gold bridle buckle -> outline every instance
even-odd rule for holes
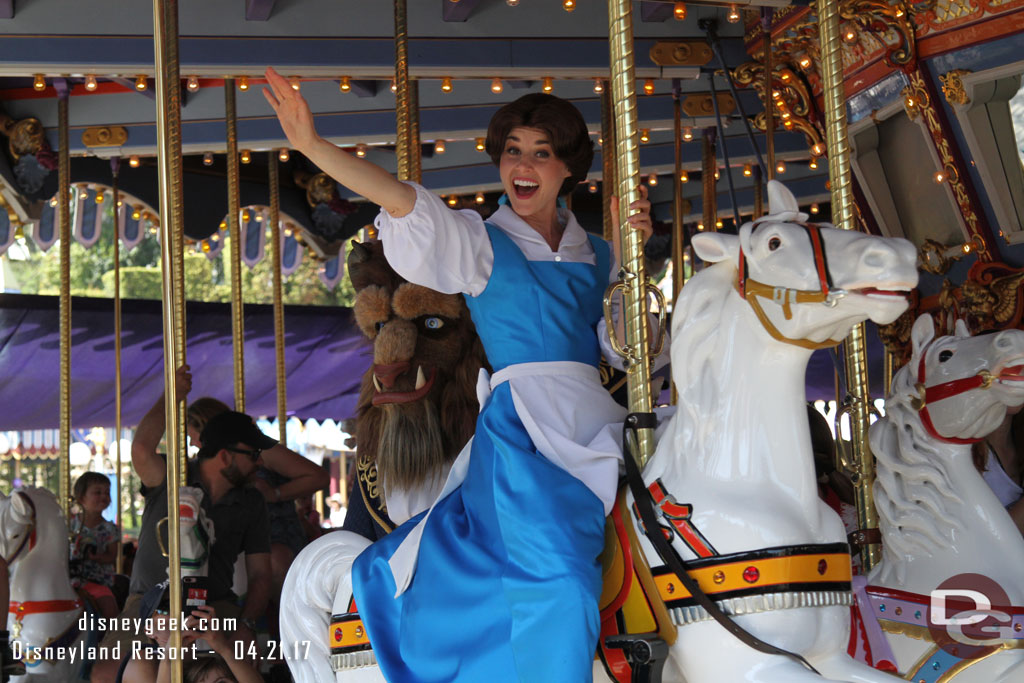
[[[996,376],[986,369],[982,369],[977,375],[982,379],[981,389],[989,389],[997,378]]]

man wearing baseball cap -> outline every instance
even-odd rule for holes
[[[254,641],[252,625],[265,611],[269,597],[270,575],[269,519],[263,496],[256,489],[244,487],[245,479],[260,465],[262,452],[278,442],[263,434],[247,414],[230,411],[212,417],[202,431],[200,449],[195,460],[189,463],[187,484],[203,489],[202,507],[214,526],[214,542],[210,550],[207,583],[207,601],[214,604],[220,618],[238,618],[239,627],[234,636],[236,640]],[[137,554],[133,565],[129,597],[121,613],[121,617],[136,617],[143,595],[167,577],[167,560],[161,552],[161,539],[166,546],[166,527],[160,523],[167,515],[166,456],[156,451],[165,427],[163,398],[161,398],[139,423],[132,445],[132,464],[144,487],[144,507]],[[244,604],[239,611],[232,585],[235,561],[244,553],[248,587]],[[101,644],[112,649],[117,642],[122,642],[121,652],[131,652],[131,642],[144,639],[145,634],[110,629]],[[91,679],[93,683],[111,682],[115,679],[119,662],[102,660],[94,664]],[[176,373],[178,396],[184,397],[191,388],[191,377],[185,368]]]

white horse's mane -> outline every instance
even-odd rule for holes
[[[681,399],[678,403],[680,410],[676,418],[677,439],[682,436],[688,441],[695,452],[703,452],[706,438],[714,433],[720,383],[715,375],[713,360],[721,351],[718,338],[722,330],[721,321],[736,272],[735,264],[730,261],[723,261],[706,268],[691,279],[682,290],[673,313],[671,359],[674,380]]]
[[[949,542],[949,528],[963,528],[962,521],[950,511],[950,504],[962,503],[945,468],[949,446],[936,441],[926,433],[917,411],[911,405],[911,398],[917,394],[911,369],[918,364],[915,357],[895,375],[890,395],[886,402],[886,420],[872,428],[872,449],[877,459],[874,499],[885,541],[884,554],[892,556],[891,566],[903,567],[903,562],[896,559],[923,553],[934,554],[937,547],[945,547]]]

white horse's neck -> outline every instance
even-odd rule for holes
[[[925,435],[928,451],[927,460],[951,485],[955,496],[943,495],[934,477],[916,478],[904,467],[914,469],[913,463],[890,463],[888,458],[879,457],[878,476],[892,482],[899,481],[903,491],[882,492],[882,501],[897,497],[906,501],[916,501],[897,519],[888,519],[884,509],[879,510],[887,543],[891,534],[912,534],[916,541],[913,552],[899,548],[898,543],[883,544],[883,562],[872,574],[871,583],[894,586],[925,595],[948,578],[962,573],[978,573],[995,580],[1007,593],[1014,605],[1024,605],[1024,577],[1019,570],[1024,564],[1024,539],[1008,514],[974,465],[970,445],[950,444]],[[890,400],[887,407],[890,424],[886,428],[898,431],[916,416],[905,400]],[[933,500],[942,501],[939,506],[928,504]],[[938,542],[931,537],[938,533]]]
[[[816,519],[818,501],[805,405],[804,375],[811,351],[772,338],[763,328],[748,304],[730,286],[717,323],[706,337],[702,330],[673,341],[682,345],[682,354],[699,353],[696,347],[714,346],[702,367],[689,369],[701,375],[680,383],[680,416],[690,444],[679,445],[694,455],[675,459],[685,469],[681,476],[696,472],[704,478],[742,487],[746,484],[762,491],[761,501],[780,494]]]
[[[73,599],[77,597],[68,579],[68,541],[67,528],[62,519],[62,514],[58,510],[55,515],[41,509],[36,510],[36,544],[30,551],[27,546],[22,552],[22,556],[12,565],[10,580],[10,600],[15,601]],[[36,505],[41,508],[46,503],[36,498]]]

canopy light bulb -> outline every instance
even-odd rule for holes
[[[640,130],[639,139],[641,143],[646,143],[649,141],[649,137],[650,133],[649,129],[644,128]]]
[[[716,168],[714,175],[715,180],[719,180],[720,178],[720,171]]]
[[[787,118],[783,121],[784,128],[789,129],[793,128],[793,121]]]
[[[934,181],[937,183],[943,183],[946,179],[946,174],[942,171],[937,171],[933,176]]]
[[[251,150],[242,150],[240,154],[240,159],[241,163],[246,164],[250,163],[251,159]]]
[[[264,218],[262,212],[257,212],[255,216],[255,221],[258,222],[262,222]]]
[[[483,193],[482,192],[478,192],[475,197],[475,200],[477,204],[483,204],[485,201],[485,197]]]
[[[857,43],[857,34],[855,30],[851,29],[847,29],[843,35],[843,40],[849,44]]]
[[[141,217],[141,212],[142,214],[141,207],[133,207],[133,210],[131,214],[131,218],[137,222]]]
[[[141,92],[147,90],[148,86],[147,76],[145,74],[137,75],[135,82],[135,89]]]
[[[491,85],[491,91],[496,94],[503,92],[503,86],[502,82],[500,78],[493,78]]]
[[[43,74],[36,74],[34,77],[33,88],[37,91],[43,91],[46,87],[46,83],[45,78]]]
[[[593,91],[599,94],[604,92],[604,87],[602,79],[598,78],[594,78],[594,84]]]
[[[689,182],[689,179],[688,172],[684,170],[682,170],[681,172],[680,170],[679,180],[681,183],[685,183]]]
[[[441,87],[442,92],[448,93],[452,92],[453,88],[452,79],[449,77],[443,77]]]
[[[743,174],[746,178],[752,176],[752,168],[751,164],[748,163],[743,165]]]
[[[477,151],[485,151],[485,142],[486,144],[485,138],[481,137],[475,138],[475,147]]]
[[[740,21],[741,17],[740,13],[736,5],[730,5],[728,14],[727,15],[727,21],[730,23],[737,23]]]
[[[226,219],[219,224],[219,228],[220,230],[224,230],[227,228],[227,224]]]
[[[214,156],[212,152],[206,152],[203,157],[203,162],[204,166],[211,166],[214,161]]]
[[[807,69],[811,67],[812,61],[809,57],[805,56],[799,60],[798,65],[803,69]]]
[[[784,174],[786,171],[786,165],[784,161],[781,160],[777,162],[776,169],[777,174]]]
[[[397,93],[397,83],[395,78],[392,78],[391,81],[390,85],[390,89],[392,93]]]
[[[687,142],[692,141],[693,137],[693,132],[692,127],[686,126],[688,127],[684,127],[682,134],[682,139]]]
[[[542,88],[543,92],[547,93],[551,93],[553,89],[553,79],[550,77],[543,77],[542,82]]]
[[[655,91],[655,87],[654,80],[650,78],[645,80],[643,87],[644,93],[647,95],[652,95]]]
[[[445,141],[443,140],[436,140],[434,146],[434,154],[444,154],[446,150]]]
[[[648,178],[648,185],[652,187],[658,185],[658,178],[655,173],[651,173]]]
[[[238,78],[237,86],[240,91],[247,91],[249,88],[249,80],[247,76],[242,76]]]
[[[675,2],[673,10],[673,14],[675,19],[679,21],[685,20],[687,16],[687,10],[686,6],[684,2]]]
[[[280,162],[288,162],[290,158],[290,154],[287,148],[280,149],[278,154],[278,158]]]
[[[351,84],[349,76],[342,76],[339,83],[339,90],[343,93],[347,93],[351,91]]]
[[[816,159],[812,158],[809,163],[809,169],[814,170],[818,169],[818,164]]]
[[[824,156],[826,148],[824,143],[818,142],[813,145],[811,149],[811,153],[816,157]]]
[[[576,8],[576,4],[575,0],[563,0],[563,9],[567,12],[573,12]]]
[[[105,194],[102,192],[97,192],[95,199],[96,204],[102,204],[105,200]]]
[[[820,209],[818,204],[816,203],[812,203],[809,210],[811,214],[818,214]]]
[[[702,231],[706,228],[705,227],[703,223],[698,223],[696,227],[696,228],[698,231]]]
[[[595,181],[591,181],[588,185],[588,192],[592,194],[596,194],[598,190],[598,186],[596,182]]]
[[[244,224],[250,222],[252,217],[251,213],[248,209],[244,209],[241,213],[241,220]]]
[[[187,78],[187,83],[186,87],[189,92],[194,92],[198,91],[200,86],[198,78],[195,76],[191,76]]]
[[[454,195],[450,195],[447,201],[447,202],[449,206],[454,207],[458,204],[458,197]]]
[[[283,232],[285,237],[292,237],[293,233],[293,231],[289,223],[289,227],[285,227],[284,231]]]
[[[57,206],[58,202],[57,198],[55,195],[49,202],[49,204],[51,208],[55,208]]]
[[[140,163],[139,157],[136,155],[132,155],[129,159],[129,166],[132,168],[137,168]]]
[[[519,5],[519,0],[506,0],[506,4],[511,7],[515,7]]]
[[[356,156],[360,158],[365,158],[367,151],[367,145],[364,143],[360,143],[356,145]]]
[[[299,91],[301,86],[301,79],[297,76],[291,76],[289,79],[289,84],[294,91]]]
[[[88,91],[95,91],[97,87],[97,81],[95,75],[90,74],[85,77],[85,89]]]

